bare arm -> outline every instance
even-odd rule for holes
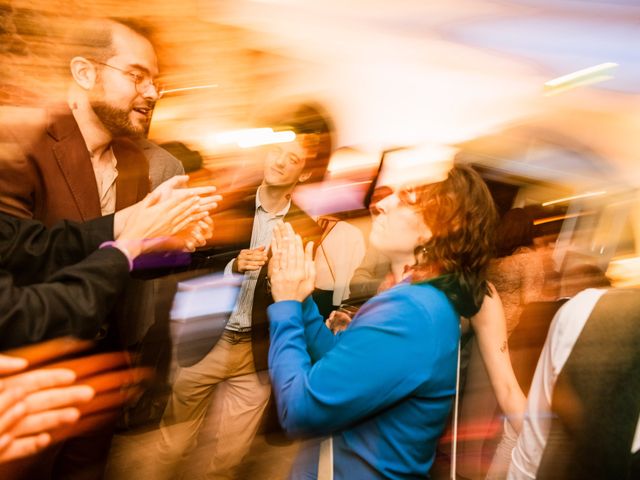
[[[491,296],[485,296],[481,309],[471,320],[472,325],[477,337],[478,346],[500,408],[516,431],[521,431],[522,417],[526,404],[526,398],[517,381],[510,360],[507,339],[506,322],[500,298],[494,287],[490,283]]]

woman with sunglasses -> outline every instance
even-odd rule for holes
[[[391,259],[391,270],[398,284],[365,303],[346,330],[335,336],[325,325],[309,295],[313,289],[314,273],[311,243],[303,250],[302,242],[286,224],[276,231],[270,268],[272,291],[275,303],[269,307],[271,346],[269,356],[270,373],[282,426],[292,435],[325,435],[331,438],[330,454],[306,454],[306,463],[294,469],[293,478],[325,478],[325,469],[334,478],[426,478],[433,462],[436,444],[445,427],[455,393],[458,343],[460,334],[459,316],[470,317],[479,311],[488,289],[485,273],[490,258],[496,214],[488,189],[477,173],[467,166],[454,166],[442,181],[411,188],[397,186],[392,194],[378,203],[379,213],[374,222],[370,238],[371,244]]]

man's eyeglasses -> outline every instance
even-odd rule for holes
[[[158,95],[158,99],[162,97],[165,89],[161,83],[153,80],[149,74],[122,69],[106,63],[96,61],[92,61],[93,63],[114,69],[128,76],[134,83],[138,93],[143,94],[152,84]]]

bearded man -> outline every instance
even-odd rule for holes
[[[168,154],[161,156],[145,146],[144,136],[147,131],[155,104],[162,92],[157,82],[158,62],[147,29],[128,20],[99,19],[83,22],[75,28],[70,43],[61,46],[67,51],[70,77],[65,103],[41,108],[3,108],[0,120],[0,212],[16,217],[39,220],[49,227],[61,220],[84,222],[118,211],[143,199],[150,190],[150,175],[156,183],[183,170],[178,161]],[[102,478],[114,426],[108,425],[57,446],[25,464],[16,465],[16,473],[10,475],[0,471],[1,478]],[[119,348],[119,335],[113,327],[120,317],[127,319],[127,329],[136,330],[130,325],[153,324],[156,298],[147,293],[147,284],[135,289],[127,285],[127,297],[150,306],[151,315],[144,313],[136,318],[113,312],[99,337],[101,349]],[[159,157],[161,161],[174,160],[179,169],[157,164]],[[160,178],[155,177],[149,163],[155,159]],[[117,304],[126,304],[126,299],[120,299]]]
[[[15,109],[3,115],[0,141],[3,145],[3,152],[0,156],[0,211],[18,217],[39,219],[49,226],[63,219],[83,222],[121,209],[142,199],[149,192],[149,163],[136,138],[143,136],[148,129],[154,106],[162,92],[157,82],[158,64],[154,48],[144,28],[130,21],[120,20],[95,20],[85,22],[78,28],[68,47],[70,78],[66,105],[37,109]],[[171,174],[180,173],[180,167]]]

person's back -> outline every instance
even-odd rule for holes
[[[507,330],[509,334],[514,330],[526,304],[542,300],[542,290],[544,283],[544,273],[541,255],[533,249],[524,247],[519,249],[511,255],[494,259],[490,264],[488,271],[488,277],[494,285],[501,298],[507,321]]]
[[[542,300],[542,291],[544,283],[544,272],[542,256],[536,252],[533,243],[533,220],[524,208],[513,208],[505,213],[501,219],[496,234],[496,244],[497,258],[490,263],[487,276],[498,292],[502,301],[507,323],[507,333],[510,334],[516,326],[525,305],[531,302]]]

